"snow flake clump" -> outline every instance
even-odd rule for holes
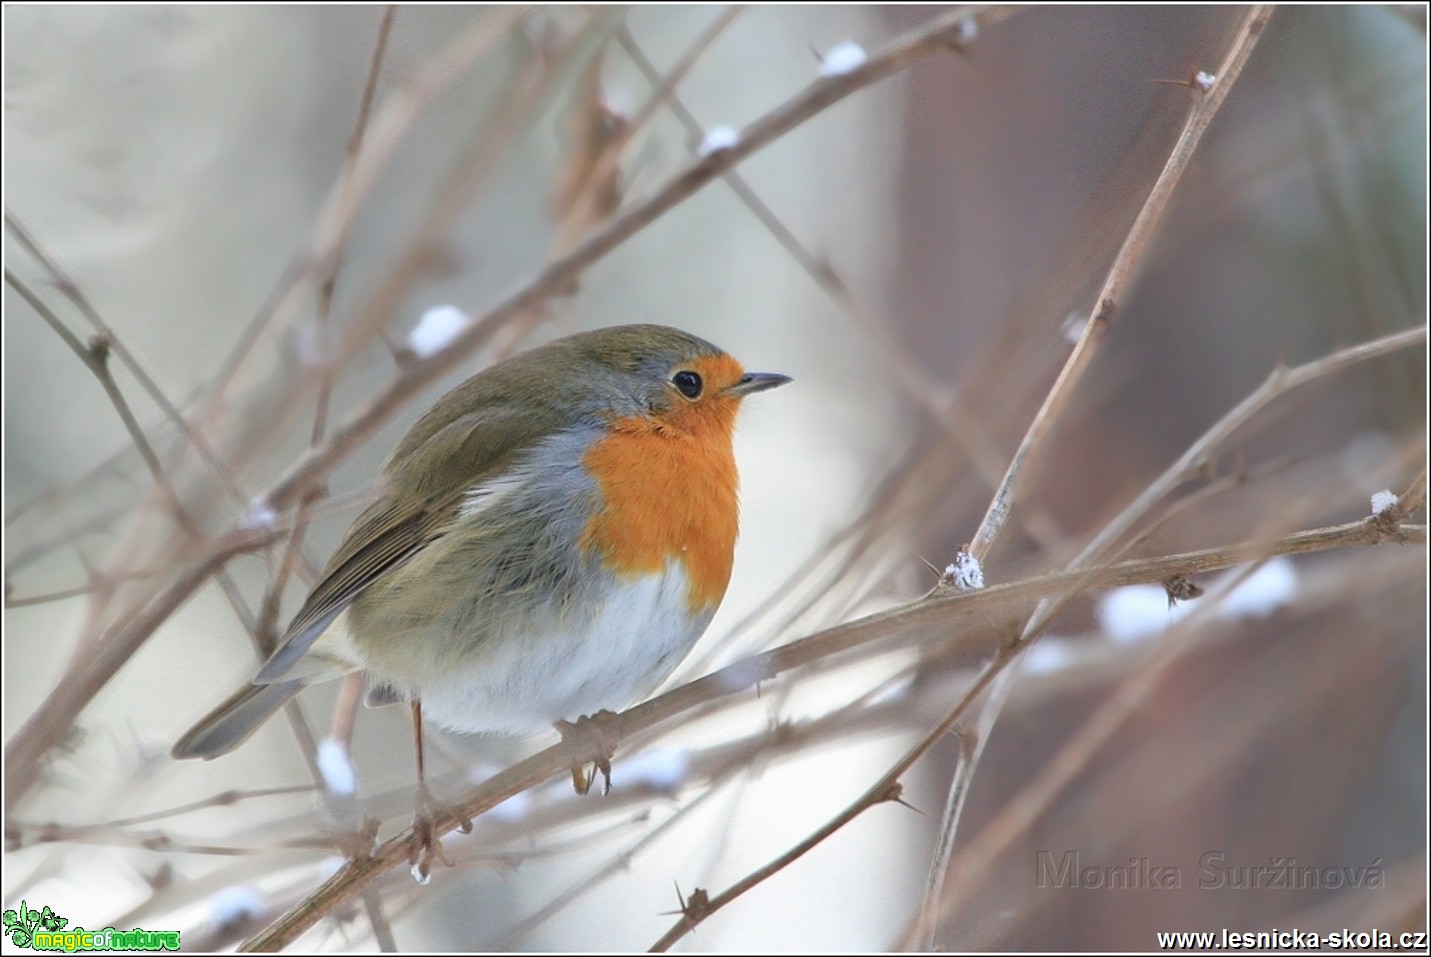
[[[1399,496],[1388,490],[1382,490],[1372,494],[1370,498],[1371,516],[1379,516],[1399,503]]]
[[[413,353],[420,358],[426,358],[444,349],[474,321],[467,313],[454,305],[440,305],[427,310],[421,317],[416,327],[409,333],[408,344]]]
[[[847,41],[836,46],[825,55],[818,70],[821,76],[829,77],[847,75],[865,64],[867,60],[867,54],[859,44]]]
[[[739,133],[729,126],[716,126],[708,131],[697,150],[697,155],[702,158],[733,148],[739,141]]]

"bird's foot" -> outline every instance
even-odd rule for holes
[[[454,864],[444,853],[437,832],[440,818],[457,816],[459,830],[463,833],[471,833],[472,825],[470,819],[456,813],[454,808],[439,804],[424,783],[418,787],[409,852],[409,860],[414,878],[421,884],[429,883],[433,861],[440,861],[449,868]]]
[[[563,741],[576,755],[571,771],[574,789],[581,795],[588,793],[599,771],[603,779],[603,794],[609,794],[611,787],[611,764],[619,729],[620,716],[608,710],[602,710],[593,715],[583,715],[575,722],[559,721],[554,724]],[[588,759],[594,764],[590,773],[586,771],[584,765]]]

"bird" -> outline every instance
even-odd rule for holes
[[[454,731],[519,733],[570,722],[638,700],[671,674],[705,631],[728,589],[738,529],[738,477],[731,436],[743,398],[792,381],[783,374],[750,372],[725,351],[687,332],[660,325],[622,325],[571,335],[505,359],[477,373],[445,394],[411,426],[383,465],[376,500],[353,522],[271,655],[251,680],[196,724],[171,749],[175,759],[214,758],[235,749],[307,685],[364,670],[371,704],[408,702],[412,708],[420,778],[423,721]]]

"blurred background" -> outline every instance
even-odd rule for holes
[[[5,7],[5,267],[82,340],[95,329],[9,226],[12,216],[76,284],[150,382],[112,352],[108,366],[200,530],[230,529],[310,444],[321,371],[343,341],[361,343],[331,380],[328,432],[414,363],[412,331],[437,306],[479,316],[616,213],[656,193],[717,126],[742,130],[816,81],[824,55],[850,42],[872,51],[948,11],[925,7],[396,8],[387,27],[363,148],[379,158],[357,188],[343,175],[386,9]],[[1088,316],[1105,274],[1199,93],[1181,82],[1221,61],[1244,11],[1233,7],[1037,8],[970,22],[958,45],[833,105],[659,218],[405,406],[330,475],[281,602],[280,625],[294,612],[398,436],[439,393],[501,355],[584,328],[629,322],[676,324],[797,383],[745,408],[737,435],[744,512],[734,582],[714,625],[675,680],[921,594],[979,524],[992,489]],[[1196,642],[1037,818],[961,874],[934,938],[940,948],[1152,948],[1155,930],[1425,928],[1426,749],[1425,546],[1384,546],[1293,558],[1278,601],[1195,619]],[[1426,20],[1423,6],[1280,8],[1187,171],[1136,282],[987,563],[990,584],[1060,566],[1270,371],[1426,322]],[[419,888],[403,870],[303,939],[314,949],[466,949],[621,950],[650,946],[694,887],[718,891],[791,847],[860,794],[959,699],[992,643],[957,646],[951,625],[874,654],[791,675],[621,749],[611,797],[579,799],[559,780],[503,805],[446,847],[458,864]],[[336,835],[371,813],[393,834],[411,814],[411,752],[405,714],[359,709],[353,741],[357,802],[319,800],[300,735],[281,719],[221,761],[176,765],[166,755],[175,738],[257,666],[250,634],[283,547],[231,561],[227,589],[215,582],[177,610],[85,709],[24,799],[7,806],[5,907],[49,905],[76,925],[182,929],[186,947],[229,947],[313,890],[339,861]],[[98,379],[8,281],[5,291],[5,734],[8,741],[96,641],[187,567],[174,522]],[[1282,398],[1234,438],[1130,553],[1168,554],[1362,519],[1376,490],[1402,490],[1425,466],[1425,347],[1382,358]],[[880,805],[704,925],[681,945],[692,950],[881,950],[909,941],[957,748],[952,736],[906,776],[909,810]],[[1002,814],[1097,709],[1155,655],[1162,629],[1122,638],[1098,593],[1073,601],[1017,678],[974,779],[960,845],[1008,826]],[[1379,886],[1251,886],[1198,884],[1208,853],[1232,867],[1382,868]],[[434,736],[445,795],[552,741]],[[1044,886],[1038,861],[1071,853],[1095,870],[1145,860],[1183,875],[1179,889]],[[310,259],[335,207],[355,210],[336,268]],[[217,471],[193,454],[155,395],[184,411],[224,463]],[[329,733],[338,689],[321,686],[300,699],[313,737]],[[637,128],[659,79],[680,68],[680,82]],[[377,334],[356,340],[367,312],[395,287]],[[615,176],[598,175],[611,142],[624,144]],[[195,812],[137,820],[194,801]]]

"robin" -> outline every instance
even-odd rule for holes
[[[573,335],[497,363],[449,391],[409,429],[383,467],[378,500],[355,520],[274,652],[253,680],[198,723],[173,747],[174,758],[212,758],[233,750],[304,686],[365,669],[371,703],[410,702],[419,746],[423,719],[460,732],[525,732],[627,704],[651,690],[676,668],[708,626],[729,585],[738,522],[737,477],[731,434],[742,398],[790,382],[785,375],[746,372],[734,358],[699,337],[657,325],[628,325]]]

